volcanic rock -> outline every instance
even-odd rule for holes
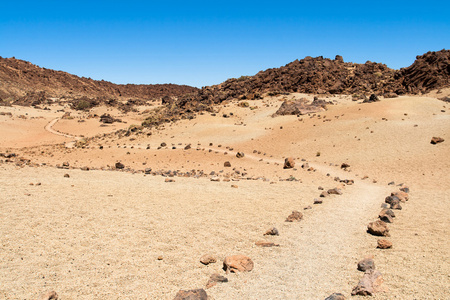
[[[291,101],[284,101],[280,107],[277,111],[273,116],[282,115],[302,115],[310,113],[314,113],[326,110],[326,105],[321,102],[314,102],[310,103],[306,98],[300,98],[302,99]]]
[[[343,294],[339,293],[334,293],[332,294],[326,298],[324,299],[327,300],[345,300],[345,296]]]
[[[382,275],[379,271],[375,270],[370,270],[365,273],[363,277],[359,282],[357,286],[353,289],[352,294],[352,295],[356,295],[369,296],[382,291],[382,284],[384,280],[383,281]]]
[[[271,228],[264,233],[264,235],[274,235],[278,236],[279,234],[279,230],[278,232],[277,228],[273,227]]]
[[[285,221],[288,222],[300,221],[303,217],[303,214],[301,212],[297,211],[292,211],[292,212],[287,218]]]
[[[181,290],[178,292],[173,300],[208,300],[208,297],[206,291],[203,289],[197,289],[193,290]]]
[[[48,292],[47,292],[43,294],[38,298],[35,300],[58,300],[59,298],[58,294],[54,291],[50,291]]]
[[[285,159],[284,166],[283,168],[286,169],[294,168],[295,167],[295,163],[294,158],[290,157],[289,157]]]
[[[217,259],[211,255],[207,254],[203,255],[200,259],[200,262],[205,265],[211,264],[212,263],[216,263],[217,261]]]
[[[392,247],[392,242],[389,241],[385,239],[379,239],[377,242],[377,248],[382,249],[388,249]]]
[[[125,167],[125,165],[124,164],[120,162],[116,162],[115,164],[115,168],[118,169],[124,169]]]
[[[432,144],[436,144],[441,143],[445,141],[443,138],[438,137],[434,137],[432,138],[430,143]]]
[[[399,201],[404,203],[405,202],[409,200],[409,197],[407,193],[402,191],[398,191],[400,192],[395,192],[391,193],[392,198],[393,197],[397,197]]]
[[[372,258],[366,258],[358,262],[358,263],[357,269],[360,271],[365,272],[369,270],[375,270],[375,266],[374,262]]]
[[[248,272],[252,270],[253,270],[254,264],[252,260],[248,257],[244,255],[233,255],[235,256],[230,256],[226,257],[223,263],[223,268],[226,272],[227,274],[230,272]]]
[[[258,241],[256,242],[255,243],[256,246],[265,247],[271,247],[278,246],[280,245],[272,242],[264,241]]]
[[[221,283],[228,282],[228,279],[225,277],[216,273],[215,273],[211,275],[209,280],[208,281],[206,285],[206,288],[209,288],[214,286],[219,282]]]
[[[369,223],[368,228],[368,233],[369,233],[376,236],[390,236],[389,234],[389,230],[386,223],[380,220],[377,220],[377,221]]]

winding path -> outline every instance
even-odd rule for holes
[[[73,141],[66,143],[66,147],[68,148],[72,148],[74,146],[75,142],[76,141],[81,139],[81,137],[76,136],[60,132],[54,129],[53,130],[53,126],[61,119],[58,117],[49,122],[44,128],[47,131],[53,134],[66,137],[69,138],[75,139],[75,141]]]

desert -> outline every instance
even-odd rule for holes
[[[199,89],[186,86],[122,86],[80,78],[67,73],[45,69],[17,59],[0,59],[0,258],[0,299],[365,299],[447,299],[450,286],[449,214],[450,208],[450,50],[422,54],[410,67],[396,71],[378,63],[355,64],[346,62],[339,56],[333,59],[308,57],[281,67]]]

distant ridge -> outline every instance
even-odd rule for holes
[[[100,97],[118,99],[134,99],[147,100],[158,99],[164,96],[180,96],[187,93],[197,92],[197,88],[185,85],[167,84],[141,85],[129,84],[124,85],[116,84],[106,81],[99,81],[84,77],[80,77],[61,71],[57,71],[39,67],[29,62],[13,58],[4,58],[0,57],[0,99],[8,101],[13,103],[28,94],[28,97],[38,101],[40,95],[46,98],[52,97],[57,98],[63,97],[76,98],[84,97],[91,98],[96,98]]]
[[[236,98],[247,99],[254,99],[265,93],[283,93],[297,92],[315,94],[345,94],[363,97],[372,94],[381,95],[389,97],[405,94],[415,94],[424,93],[431,90],[450,86],[450,50],[443,50],[436,52],[429,52],[421,56],[417,56],[415,61],[411,66],[397,70],[391,69],[381,63],[368,62],[360,64],[345,62],[341,56],[337,55],[334,60],[321,57],[307,57],[301,60],[297,60],[279,68],[275,68],[262,71],[253,76],[246,76],[230,79],[220,84],[203,88],[196,94],[183,97],[179,100],[178,106],[193,110],[200,109],[206,105],[218,104],[224,101]]]
[[[397,70],[391,69],[382,63],[368,62],[361,64],[346,62],[339,54],[333,59],[318,57],[314,58],[310,57],[294,61],[284,66],[261,71],[253,76],[245,76],[230,79],[220,84],[199,89],[184,85],[167,84],[147,85],[120,85],[105,81],[98,81],[36,66],[29,62],[12,58],[0,58],[0,104],[37,105],[48,102],[50,98],[67,98],[75,108],[80,101],[88,102],[87,108],[104,103],[111,105],[121,105],[119,100],[127,100],[127,108],[148,100],[161,99],[168,108],[164,115],[170,119],[191,118],[193,113],[211,109],[212,105],[233,99],[257,99],[266,94],[274,94],[298,92],[322,95],[329,94],[349,94],[358,99],[374,94],[389,97],[405,94],[418,94],[441,88],[450,86],[450,49],[434,52],[429,52],[417,57],[411,66]]]

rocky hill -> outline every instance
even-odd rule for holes
[[[198,89],[190,86],[170,84],[142,85],[129,84],[123,85],[113,83],[105,81],[97,81],[90,78],[80,77],[64,72],[39,67],[29,62],[13,58],[4,58],[0,57],[0,99],[4,102],[25,105],[34,103],[38,103],[49,98],[63,98],[75,99],[85,97],[88,99],[101,99],[105,98],[120,100],[130,99],[149,100],[156,99],[166,96],[180,96],[184,94],[196,92]]]
[[[217,104],[223,101],[236,98],[247,99],[254,99],[259,97],[264,93],[275,94],[295,92],[318,94],[347,94],[362,97],[374,94],[390,97],[403,94],[417,94],[444,87],[450,86],[450,50],[442,50],[438,52],[429,52],[421,56],[417,56],[416,60],[411,66],[398,70],[390,69],[386,65],[369,61],[364,64],[345,62],[342,57],[338,55],[332,60],[321,56],[316,58],[308,57],[301,60],[297,60],[279,68],[275,68],[262,71],[253,76],[246,76],[230,79],[218,85],[203,88],[194,95],[188,95],[179,99],[178,106],[190,109],[201,109],[205,105]]]

